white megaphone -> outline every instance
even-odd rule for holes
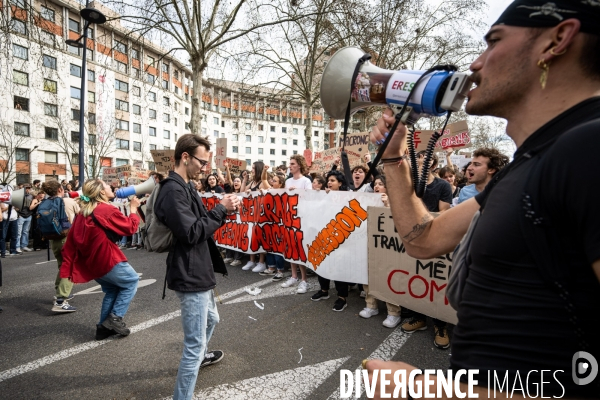
[[[143,183],[134,186],[130,186],[118,189],[115,193],[116,198],[126,198],[133,195],[143,195],[148,194],[152,192],[156,184],[155,185],[154,177],[151,176],[148,180]]]
[[[9,191],[0,193],[0,202],[6,203],[10,202],[13,207],[20,209],[22,209],[24,203],[25,195],[25,187],[16,191]]]
[[[81,196],[82,195],[82,191],[81,189],[77,191],[72,191],[68,192],[68,194],[71,199],[75,199]]]
[[[415,88],[417,81],[426,71],[401,70],[397,71],[382,69],[366,61],[361,66],[355,81],[354,90],[350,93],[353,74],[359,59],[365,55],[364,51],[355,47],[346,47],[337,51],[328,62],[321,80],[320,96],[322,105],[328,115],[335,119],[344,119],[349,100],[351,98],[351,113],[370,106],[390,106],[398,112],[404,104],[410,92],[414,90],[407,106],[407,110],[402,119],[405,124],[413,125],[422,116],[439,116],[444,114],[448,111],[458,111],[472,85],[469,74],[450,71],[434,71],[420,81]]]

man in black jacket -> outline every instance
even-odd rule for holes
[[[178,371],[173,400],[192,399],[199,368],[219,362],[223,357],[223,351],[207,352],[207,344],[219,319],[213,293],[216,283],[214,271],[226,274],[225,265],[213,240],[213,233],[224,223],[227,213],[237,210],[240,201],[235,194],[225,195],[220,204],[208,212],[204,207],[196,190],[190,184],[190,180],[196,180],[208,167],[210,144],[206,139],[194,134],[186,134],[179,138],[175,150],[175,169],[169,173],[169,178],[161,182],[162,186],[155,204],[155,216],[173,232],[174,244],[167,257],[167,282],[169,289],[174,290],[180,300],[182,322],[184,334],[184,348]]]

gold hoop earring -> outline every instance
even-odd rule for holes
[[[545,89],[549,72],[550,62],[546,62],[545,60],[541,59],[540,59],[537,64],[538,67],[542,69],[542,72],[540,78],[540,82],[542,90]]]
[[[561,52],[559,53],[555,53],[554,51],[556,47],[554,47],[550,49],[550,54],[555,55],[553,56],[557,56],[564,55],[567,51],[567,49],[565,49]]]

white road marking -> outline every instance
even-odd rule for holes
[[[282,400],[301,400],[310,398],[311,393],[317,388],[345,362],[351,357],[345,357],[316,364],[283,371],[258,377],[248,379],[229,384],[218,385],[195,393],[193,399],[212,400],[219,400],[223,399],[232,400],[261,400],[265,399]],[[163,400],[169,400],[173,397],[168,397]]]
[[[82,344],[39,359],[4,371],[0,372],[0,382],[4,381],[59,361],[75,355],[109,343],[116,339],[112,337],[101,341],[91,341]],[[170,320],[180,316],[181,312],[178,310],[150,320],[134,326],[130,328],[131,334],[141,331]],[[244,287],[224,294],[220,299],[226,299],[237,295],[244,292]],[[256,283],[256,286],[262,286],[271,282],[270,278]],[[88,291],[96,288],[91,288],[86,290]],[[81,294],[86,291],[82,291],[77,294]]]
[[[73,294],[74,295],[101,294],[102,292],[100,284],[96,286],[92,287]],[[147,280],[143,280],[139,281],[138,285],[138,289],[142,287],[148,286],[156,282],[156,279],[145,279]]]
[[[50,260],[48,261],[47,261],[35,263],[37,265],[43,264],[55,261],[57,260]]]
[[[272,287],[264,289],[261,293],[255,296],[247,294],[245,295],[227,302],[227,304],[239,303],[240,302],[254,301],[262,299],[284,296],[289,295],[296,295],[296,287],[282,288],[279,283],[277,286]],[[317,290],[317,288],[313,288],[313,286],[309,280],[309,290]],[[268,279],[269,283],[272,280]]]
[[[376,349],[376,350],[367,357],[367,359],[378,359],[388,361],[392,359],[406,342],[410,335],[402,332],[400,327],[397,327]],[[339,386],[328,398],[327,400],[337,400],[341,399],[339,390]],[[364,393],[364,383],[361,383],[361,393]],[[362,370],[362,361],[356,370]],[[356,393],[353,392],[351,398],[357,398]],[[355,372],[353,372],[353,376],[355,376]]]

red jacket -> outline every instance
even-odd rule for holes
[[[103,229],[95,224],[91,216],[85,217],[79,213],[74,221],[62,250],[63,261],[60,274],[62,278],[68,278],[75,283],[85,283],[105,275],[118,263],[127,261],[126,257],[120,250],[117,244],[110,241]],[[106,203],[99,203],[93,213],[100,224],[104,227],[122,236],[130,236],[137,231],[141,218],[136,214],[132,214],[128,217],[123,215],[120,210]]]

